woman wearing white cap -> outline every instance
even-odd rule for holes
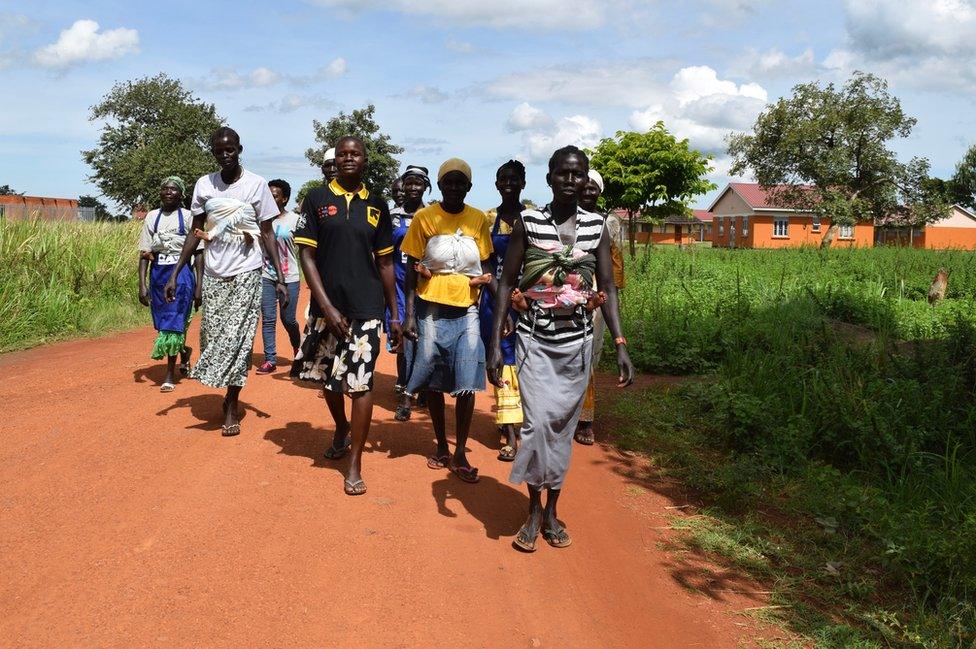
[[[432,469],[448,468],[464,482],[478,482],[478,470],[470,465],[466,457],[465,448],[474,407],[474,392],[485,390],[485,350],[481,337],[477,303],[482,286],[494,280],[487,263],[492,251],[490,231],[484,213],[463,203],[472,186],[470,165],[453,157],[442,164],[437,175],[442,202],[417,211],[400,248],[408,257],[403,335],[415,341],[413,358],[409,358],[407,393],[413,394],[422,389],[427,390],[428,407],[437,442],[436,453],[428,457],[427,464]],[[449,451],[445,429],[444,392],[456,398],[456,446],[453,455]]]
[[[336,163],[336,150],[334,147],[329,149],[325,152],[321,169],[326,183],[330,183],[331,181],[336,179],[338,175],[338,171]]]

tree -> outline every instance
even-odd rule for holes
[[[892,139],[907,137],[917,121],[905,114],[897,98],[889,94],[884,80],[870,74],[856,72],[840,90],[830,83],[822,87],[818,82],[796,85],[790,98],[782,98],[759,115],[751,133],[729,136],[729,154],[733,157],[732,174],[741,174],[751,168],[757,180],[782,205],[830,219],[831,225],[823,236],[821,247],[829,247],[841,225],[876,219],[892,219],[905,225],[914,225],[942,218],[947,212],[947,205],[929,178],[929,162],[917,157],[906,164],[900,163],[888,144]]]
[[[388,196],[390,186],[399,175],[399,163],[393,156],[403,153],[404,149],[392,143],[389,136],[380,132],[380,128],[374,119],[375,107],[372,103],[365,108],[356,110],[349,114],[341,112],[323,124],[317,120],[313,120],[313,129],[318,147],[307,149],[305,156],[314,167],[321,167],[325,151],[334,146],[342,136],[351,135],[361,138],[365,142],[368,161],[364,175],[364,184],[372,191],[377,192],[383,196]]]
[[[78,203],[79,207],[88,208],[93,208],[93,219],[96,221],[111,221],[115,219],[107,209],[106,205],[93,196],[87,195],[79,196]]]
[[[199,177],[214,170],[215,164],[209,152],[210,136],[224,121],[216,112],[214,105],[198,101],[179,82],[162,74],[116,84],[100,103],[91,108],[89,121],[104,120],[98,145],[93,149],[82,152],[83,159],[94,169],[90,178],[106,197],[121,205],[135,209],[145,209],[157,203],[160,180],[170,175],[179,175],[190,185]]]
[[[971,209],[976,209],[976,145],[972,145],[957,165],[953,176],[949,184],[951,200]]]
[[[717,187],[704,177],[711,169],[709,157],[690,147],[687,139],[677,140],[660,121],[646,133],[618,131],[614,138],[605,138],[590,153],[590,166],[602,174],[604,182],[604,191],[601,198],[603,210],[625,209],[628,216],[628,224],[630,255],[634,257],[636,223],[639,218],[659,219],[665,216],[686,213],[688,202],[694,197]]]
[[[324,181],[321,179],[312,179],[303,184],[297,193],[296,198],[296,203],[302,203],[308,192],[315,188],[322,186]]]
[[[5,184],[0,187],[0,196],[22,196],[23,194],[22,192],[18,192],[12,189],[9,185]]]

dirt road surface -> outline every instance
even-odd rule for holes
[[[0,441],[0,646],[23,647],[705,647],[711,649],[751,646],[759,627],[740,611],[763,604],[742,591],[742,580],[661,549],[674,500],[634,475],[634,459],[602,446],[577,447],[559,511],[574,539],[572,547],[558,551],[541,542],[534,556],[516,552],[510,544],[528,509],[525,491],[507,483],[509,465],[498,462],[489,395],[479,395],[468,457],[481,469],[482,481],[473,486],[424,465],[434,440],[424,411],[405,424],[393,421],[393,357],[383,353],[377,385],[378,403],[364,470],[369,492],[358,499],[343,495],[340,467],[321,456],[331,437],[331,420],[317,391],[287,379],[289,352],[276,375],[250,377],[241,397],[247,408],[239,438],[219,436],[221,394],[185,379],[171,395],[158,392],[163,366],[148,359],[154,332],[148,328],[95,340],[69,342],[0,357]],[[449,434],[453,436],[453,410],[448,409]]]

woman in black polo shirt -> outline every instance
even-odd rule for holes
[[[400,328],[393,269],[392,227],[386,201],[372,193],[361,183],[366,160],[365,146],[358,137],[345,136],[336,145],[337,177],[326,186],[314,189],[306,196],[294,240],[299,245],[301,266],[313,296],[310,313],[313,324],[295,363],[299,378],[321,382],[328,407],[336,425],[332,444],[326,452],[326,458],[339,459],[351,450],[343,491],[349,495],[363,495],[367,490],[361,475],[361,456],[368,434],[373,406],[372,389],[375,364],[380,351],[380,333],[385,308],[392,314],[390,334],[395,346],[399,345]],[[352,398],[351,426],[345,415],[343,393]]]

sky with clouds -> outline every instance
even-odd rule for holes
[[[714,158],[713,180],[720,185],[728,181],[724,139],[729,132],[748,130],[766,103],[788,93],[793,84],[816,79],[841,83],[854,69],[882,74],[918,124],[911,137],[895,145],[901,154],[928,156],[937,175],[948,175],[976,136],[976,0],[822,0],[816,3],[767,0],[692,0],[682,3],[644,0],[308,0],[135,3],[118,0],[34,0],[29,3],[0,0],[0,83],[4,97],[0,118],[0,182],[32,195],[69,196],[96,192],[79,152],[96,142],[100,123],[88,122],[88,111],[116,82],[166,72],[216,108],[243,135],[245,166],[266,177],[283,177],[296,186],[318,175],[302,152],[314,143],[311,121],[374,103],[381,126],[405,150],[400,163],[435,167],[447,157],[460,156],[472,163],[475,179],[469,202],[484,208],[496,205],[493,170],[513,156],[528,163],[527,198],[545,201],[544,163],[553,149],[568,143],[590,146],[619,130],[646,129],[658,120]],[[695,201],[706,207],[711,195]]]

